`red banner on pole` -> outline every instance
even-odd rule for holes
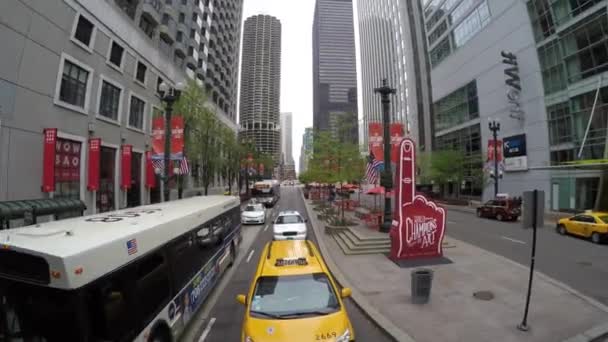
[[[146,161],[146,178],[145,183],[146,187],[151,189],[156,187],[156,180],[154,171],[154,167],[152,161],[152,152],[150,151],[146,151],[145,155]]]
[[[184,118],[181,116],[173,116],[171,122],[171,159],[174,160],[183,158],[184,141]],[[153,119],[152,126],[152,150],[155,155],[164,155],[165,135],[165,125],[164,118],[158,117]]]
[[[127,190],[131,188],[131,169],[132,149],[132,145],[122,145],[121,162],[122,162],[121,167],[122,172],[121,185],[122,189]]]
[[[488,142],[487,157],[488,155],[487,161],[494,161],[495,156],[494,155],[495,150],[494,145],[494,141],[495,140],[492,139],[488,140]],[[502,162],[503,158],[502,153],[503,149],[503,145],[502,140],[496,140],[497,145],[496,150],[497,158],[498,162]]]
[[[42,189],[43,192],[51,192],[55,191],[55,152],[57,136],[57,128],[48,128],[43,130],[44,139],[43,156],[43,166]]]
[[[403,138],[403,124],[399,123],[391,123],[390,125],[391,149],[391,160],[393,163],[397,163],[399,159],[399,149],[400,143]]]
[[[89,138],[88,165],[88,185],[87,187],[89,191],[95,191],[99,190],[100,163],[101,139],[99,138]]]
[[[152,124],[151,140],[152,150],[154,154],[163,154],[164,152],[165,131],[164,130],[164,117],[157,117],[153,119]]]
[[[369,122],[369,150],[373,155],[375,160],[384,161],[383,146],[383,128],[381,123],[375,122]]]
[[[172,155],[176,155],[178,157],[183,155],[184,143],[184,118],[181,116],[173,116],[171,124],[172,133],[171,138],[172,139],[171,144],[171,151]]]
[[[395,208],[393,224],[390,232],[391,246],[390,258],[394,260],[438,257],[442,257],[442,242],[445,234],[446,218],[445,210],[437,205],[431,200],[427,200],[425,196],[416,194],[416,161],[415,144],[410,138],[404,138],[401,143],[399,149],[399,160],[395,177]]]

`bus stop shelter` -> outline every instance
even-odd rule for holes
[[[0,202],[0,229],[4,229],[13,228],[10,221],[17,220],[22,220],[22,226],[32,225],[37,223],[39,217],[52,215],[56,219],[77,216],[82,216],[87,207],[81,200],[73,199],[60,198],[58,199],[38,199],[28,200],[6,201]]]

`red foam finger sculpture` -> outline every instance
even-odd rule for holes
[[[446,222],[445,210],[423,196],[416,194],[415,187],[415,159],[416,155],[414,142],[410,138],[405,138],[400,142],[399,155],[395,179],[395,208],[393,224],[390,232],[391,244],[390,258],[394,260],[438,257],[442,257],[442,242],[444,237]]]

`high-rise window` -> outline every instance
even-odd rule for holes
[[[138,62],[137,63],[136,76],[136,80],[144,84],[146,84],[145,83],[147,68],[144,63]]]
[[[131,96],[130,108],[129,115],[129,126],[139,129],[143,129],[144,118],[145,108],[145,102],[139,98],[135,96]]]
[[[95,27],[94,27],[93,23],[81,15],[78,18],[78,19],[74,33],[74,38],[88,48],[91,48],[92,43],[92,39]]]
[[[490,12],[486,1],[484,1],[474,10],[461,22],[453,29],[454,44],[457,49],[462,46],[484,27],[490,22]]]
[[[448,37],[446,37],[439,43],[430,51],[430,57],[432,67],[436,66],[449,56],[451,52],[450,40],[448,35]]]
[[[154,35],[155,24],[149,19],[145,16],[141,16],[139,25],[146,35],[152,38]]]
[[[440,99],[434,103],[434,119],[435,129],[439,131],[453,127],[479,117],[479,109],[477,93],[476,81],[474,80],[465,86],[458,89],[446,96]]]
[[[87,88],[90,75],[89,71],[65,59],[64,63],[59,95],[59,100],[65,103],[84,109],[87,92]]]
[[[116,67],[120,68],[122,67],[122,63],[124,51],[124,48],[120,45],[114,41],[112,41],[111,47],[110,49],[109,62],[116,66]]]
[[[103,116],[112,120],[116,121],[118,120],[120,104],[122,89],[116,86],[105,80],[102,80],[101,91],[99,102],[99,115]]]

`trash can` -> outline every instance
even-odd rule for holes
[[[417,304],[425,304],[429,301],[432,284],[433,272],[431,269],[416,269],[411,272],[411,293],[412,303]]]

